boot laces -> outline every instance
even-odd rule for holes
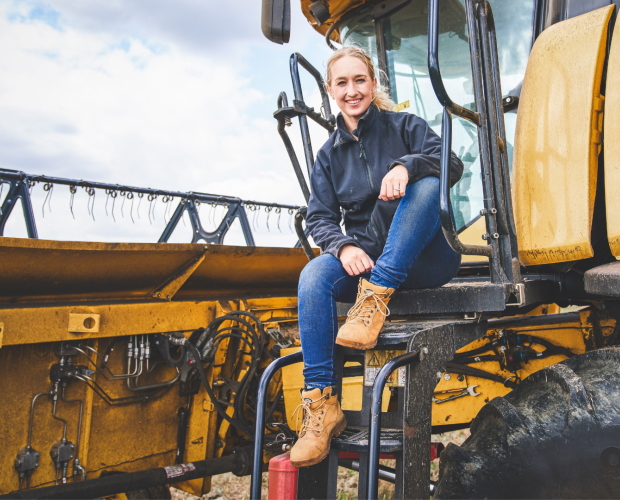
[[[349,311],[347,317],[347,322],[358,320],[360,320],[367,326],[371,323],[372,319],[377,311],[386,318],[391,313],[385,301],[388,297],[388,293],[378,293],[370,289],[363,289],[363,293],[359,293],[357,300],[353,307]],[[360,283],[360,292],[362,291],[362,286]]]
[[[322,433],[323,429],[323,417],[325,413],[324,405],[328,396],[327,394],[316,400],[311,400],[308,398],[302,398],[302,403],[299,404],[293,413],[292,417],[295,418],[296,424],[296,428],[299,421],[300,413],[303,415],[302,426],[298,433],[299,437],[303,437],[307,432],[312,431],[318,434]],[[321,403],[314,408],[311,408],[311,404],[318,402],[322,399]]]

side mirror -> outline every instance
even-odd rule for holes
[[[290,0],[262,0],[262,13],[261,26],[264,36],[269,40],[275,43],[281,44],[289,42],[290,37],[291,15]]]

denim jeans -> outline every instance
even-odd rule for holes
[[[322,389],[336,384],[334,363],[335,353],[335,341],[338,329],[336,302],[354,302],[360,277],[365,278],[374,284],[394,288],[429,288],[441,286],[451,280],[457,274],[460,264],[460,256],[450,248],[440,229],[439,210],[439,179],[432,177],[426,177],[407,187],[405,196],[401,200],[392,222],[384,249],[371,272],[355,276],[349,276],[338,259],[330,254],[324,254],[310,261],[301,273],[298,290],[299,329],[304,357],[304,374],[306,387]]]

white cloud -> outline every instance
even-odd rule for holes
[[[319,35],[311,34],[308,27],[299,25],[298,45],[279,47],[261,38],[258,3],[254,1],[231,7],[231,2],[205,2],[185,0],[181,2],[72,2],[57,0],[48,5],[23,2],[0,2],[0,44],[4,49],[0,64],[0,166],[33,173],[183,191],[201,191],[283,203],[304,203],[272,118],[261,110],[274,109],[277,92],[290,86],[287,76],[288,56],[291,51],[310,47],[315,60],[328,53]],[[53,210],[43,221],[37,214],[41,236],[50,238],[131,241],[155,241],[161,228],[142,227],[139,223],[121,230],[120,223],[89,222],[81,213],[76,229]],[[265,68],[272,68],[278,59],[278,80],[259,73]],[[260,244],[281,243],[282,239],[266,231]],[[298,130],[290,130],[294,142],[300,146]],[[18,224],[13,221],[4,234],[8,235]],[[258,54],[265,60],[252,60],[251,54]],[[315,152],[327,135],[321,134]],[[55,193],[53,203],[62,203]]]

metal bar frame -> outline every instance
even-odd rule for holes
[[[265,370],[260,379],[257,394],[257,400],[253,463],[251,479],[250,500],[261,500],[262,471],[263,459],[265,414],[267,399],[267,390],[270,382],[274,374],[283,367],[303,361],[303,353],[299,351],[274,360]]]
[[[383,390],[388,378],[394,370],[413,363],[419,360],[420,351],[416,350],[394,358],[383,366],[376,377],[373,385],[372,392],[369,438],[367,490],[368,497],[373,500],[378,498],[378,492],[380,445],[382,402]]]
[[[309,117],[331,134],[335,129],[336,118],[331,111],[331,107],[324,80],[320,72],[313,66],[299,53],[292,53],[289,63],[294,94],[293,107],[289,106],[287,95],[284,91],[279,94],[277,102],[277,109],[274,113],[274,117],[278,122],[277,130],[283,142],[306,202],[308,204],[311,193],[307,182],[291,140],[285,128],[292,125],[291,118],[298,117],[308,176],[310,176],[315,162],[307,118]],[[315,112],[314,108],[308,107],[304,101],[299,69],[300,65],[315,79],[321,95],[323,114]],[[306,214],[299,211],[295,216],[295,228],[299,241],[296,247],[302,247],[310,260],[315,257],[308,239],[308,231],[303,229],[303,220]]]
[[[0,184],[5,183],[9,183],[9,191],[0,209],[0,236],[4,236],[5,225],[17,202],[21,201],[22,208],[28,236],[30,238],[38,239],[38,232],[36,226],[33,209],[30,196],[28,177],[24,174],[11,177],[7,177],[2,169],[0,171]]]
[[[440,181],[440,215],[443,232],[452,248],[460,254],[486,255],[490,260],[490,271],[492,283],[516,284],[520,279],[520,267],[517,259],[518,251],[510,191],[510,178],[506,153],[506,142],[495,30],[491,8],[487,0],[466,0],[466,8],[476,112],[464,108],[454,103],[448,95],[441,76],[438,53],[439,19],[439,0],[429,0],[429,37],[428,58],[429,76],[436,95],[443,107],[441,164]],[[488,245],[465,245],[460,240],[453,221],[449,187],[449,165],[452,141],[452,114],[473,122],[478,128],[484,202],[485,206],[481,213],[485,218],[487,232],[483,237],[488,241]]]
[[[0,169],[0,183],[8,183],[9,191],[0,209],[0,236],[4,235],[5,225],[17,202],[21,200],[28,237],[36,239],[38,235],[29,188],[39,182],[54,185],[66,185],[73,189],[80,187],[87,189],[98,189],[116,193],[131,193],[155,197],[180,198],[180,202],[171,217],[158,242],[163,243],[168,241],[183,215],[187,211],[192,228],[192,243],[203,241],[212,244],[223,244],[224,239],[235,220],[239,220],[247,246],[256,246],[250,223],[246,211],[246,207],[263,207],[267,209],[285,209],[292,213],[300,208],[300,206],[244,200],[240,198],[195,192],[183,192],[128,186],[122,185],[29,174],[22,172],[4,169]],[[217,228],[211,232],[205,230],[201,223],[197,207],[201,203],[224,206],[229,209]]]
[[[308,124],[307,117],[308,116],[331,133],[336,122],[335,116],[331,112],[331,107],[323,78],[319,71],[313,66],[299,53],[293,53],[290,58],[290,70],[295,100],[294,104],[298,106],[304,111],[299,114],[299,119],[308,175],[311,174],[314,164],[314,158]],[[318,85],[326,118],[317,113],[311,108],[307,108],[304,101],[299,71],[300,65],[314,78]]]

